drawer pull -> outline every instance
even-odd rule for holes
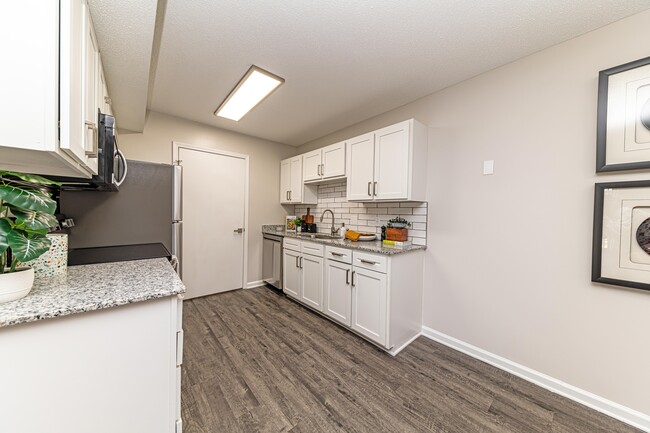
[[[378,262],[366,260],[364,259],[360,259],[360,262],[365,264],[374,265],[380,264]]]
[[[339,257],[343,257],[346,255],[344,254],[335,252],[331,252],[332,255]]]

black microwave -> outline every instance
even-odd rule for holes
[[[53,177],[50,178],[62,184],[61,189],[69,190],[118,191],[120,186],[126,178],[127,172],[127,162],[123,153],[119,150],[115,125],[115,118],[111,115],[99,113],[98,118],[97,145],[98,143],[98,173],[91,178]]]

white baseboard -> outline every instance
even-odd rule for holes
[[[650,432],[650,416],[604,398],[517,363],[427,327],[423,325],[422,330],[423,336],[452,348],[510,373],[553,392],[568,398],[586,406],[647,432]]]
[[[255,281],[249,282],[247,283],[245,288],[248,289],[249,289],[265,285],[265,282],[262,280],[258,280],[260,281]]]
[[[418,338],[421,334],[421,332],[416,334],[411,338],[399,347],[391,349],[388,353],[392,355],[392,356],[396,356],[399,353],[410,344]]]

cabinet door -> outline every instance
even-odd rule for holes
[[[293,203],[298,203],[302,202],[303,183],[302,176],[302,156],[291,158],[290,195],[290,201]]]
[[[340,176],[345,176],[346,172],[346,147],[345,142],[341,142],[326,147],[322,149],[322,165],[321,174],[324,179]]]
[[[60,66],[59,70],[60,90],[60,148],[79,162],[85,165],[87,160],[84,142],[85,131],[84,118],[84,90],[83,86],[85,33],[85,10],[86,6],[84,0],[60,0]]]
[[[323,312],[333,319],[347,326],[351,326],[351,317],[350,319],[352,296],[350,276],[351,277],[352,266],[347,264],[338,262],[331,260],[326,260],[325,275],[325,284],[323,302]]]
[[[376,199],[408,199],[408,187],[410,152],[409,140],[410,132],[410,122],[406,121],[379,130],[375,132],[375,164],[374,179],[376,183],[374,194]]]
[[[284,293],[297,299],[300,299],[301,271],[299,267],[299,263],[300,253],[285,249],[283,255],[283,289]]]
[[[84,144],[86,159],[86,164],[93,174],[97,174],[98,164],[98,152],[97,148],[98,144],[98,115],[99,105],[97,96],[99,85],[99,51],[88,7],[84,6],[85,13],[84,26],[85,36],[84,59],[84,134]]]
[[[386,338],[387,332],[386,328],[387,316],[387,283],[386,274],[355,267],[353,267],[352,312],[351,316],[352,322],[351,328],[370,339],[384,346],[386,345]]]
[[[317,180],[321,179],[321,149],[314,151],[310,152],[303,155],[303,178],[304,182],[310,181]]]
[[[369,133],[347,141],[347,157],[348,167],[347,190],[347,199],[351,201],[368,201],[373,199],[372,192],[372,183],[374,180],[374,133]]]
[[[280,174],[280,203],[289,203],[289,192],[291,188],[291,161],[292,160],[289,159],[281,161]]]
[[[301,288],[302,290],[300,300],[318,311],[322,311],[322,305],[324,277],[324,262],[323,258],[304,254],[301,256],[300,263],[302,269]]]

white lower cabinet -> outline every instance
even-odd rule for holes
[[[389,256],[331,246],[285,238],[284,261],[284,292],[298,301],[322,313],[327,317],[347,327],[359,335],[371,341],[395,356],[421,333],[423,272],[424,250]]]
[[[3,354],[0,358],[0,404],[2,416],[0,431],[8,433],[62,432],[71,433],[104,433],[127,432],[150,433],[176,433],[176,424],[180,425],[181,371],[183,343],[182,322],[182,301],[177,295],[127,305],[12,326],[0,329],[0,345]]]
[[[329,317],[347,326],[351,326],[352,285],[351,287],[352,266],[346,263],[342,263],[328,259],[325,268],[324,313]]]
[[[361,268],[354,267],[352,273],[351,307],[352,311],[351,317],[352,321],[351,325],[352,329],[379,344],[386,347],[387,321],[387,298],[388,290],[386,274]]]
[[[283,257],[283,291],[288,295],[318,311],[322,311],[323,287],[324,281],[323,250],[323,246],[309,242],[295,241],[290,244],[285,242]]]

